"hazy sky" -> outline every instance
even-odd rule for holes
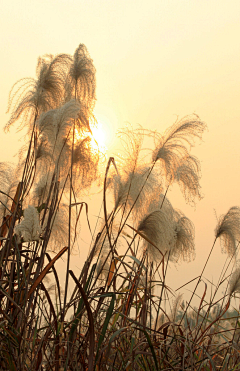
[[[240,177],[239,171],[240,159],[240,65],[240,1],[206,0],[150,0],[146,1],[120,0],[10,0],[1,2],[0,43],[1,52],[0,67],[0,120],[2,129],[8,119],[6,112],[9,91],[16,81],[24,77],[35,77],[35,69],[38,56],[46,54],[68,53],[73,54],[79,43],[85,43],[97,69],[97,101],[95,113],[105,125],[111,125],[111,135],[119,128],[130,122],[133,126],[137,124],[162,132],[179,117],[195,113],[208,125],[208,130],[204,135],[204,143],[194,148],[192,153],[200,159],[202,166],[202,191],[205,196],[203,200],[197,203],[195,210],[186,205],[179,191],[173,189],[168,195],[174,207],[180,208],[195,224],[197,255],[194,263],[181,265],[176,273],[174,266],[171,270],[171,283],[173,288],[199,274],[214,239],[214,230],[216,223],[214,208],[218,216],[226,212],[231,206],[240,205],[239,195]],[[16,140],[22,135],[16,135],[16,126],[7,134],[1,133],[0,161],[12,160],[12,156],[20,145]],[[218,243],[206,274],[208,278],[217,277],[225,258]]]

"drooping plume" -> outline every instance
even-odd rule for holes
[[[134,209],[134,213],[138,212],[141,207],[144,207],[144,204],[153,191],[158,186],[156,177],[153,171],[150,175],[150,168],[146,166],[140,166],[134,170],[136,171],[128,172],[128,168],[122,171],[121,175],[119,174],[115,174],[111,177],[109,181],[109,185],[113,191],[115,207],[115,211],[119,207],[126,204],[127,210],[135,203]]]
[[[194,204],[195,199],[198,198],[199,200],[202,198],[200,192],[200,185],[199,181],[200,177],[200,164],[197,158],[192,156],[186,156],[177,168],[174,174],[174,179],[179,185],[182,192],[187,203],[191,203]]]
[[[238,207],[231,207],[227,213],[227,214],[223,215],[219,218],[217,226],[215,230],[215,234],[216,238],[220,238],[221,243],[223,252],[227,253],[230,257],[235,256],[237,243],[239,243],[240,237],[240,208]]]
[[[157,210],[144,217],[137,229],[148,239],[143,241],[143,246],[147,251],[149,257],[151,261],[158,262],[162,259],[166,252],[170,252],[170,260],[171,258],[171,251],[175,244],[176,239],[176,235],[174,227],[174,222],[161,210]],[[153,244],[149,243],[152,242]]]
[[[238,266],[232,274],[230,278],[229,285],[229,296],[230,296],[234,293],[240,293],[240,266],[239,268]]]
[[[61,107],[57,109],[51,110],[41,115],[38,123],[38,127],[39,131],[42,136],[46,136],[49,142],[52,146],[54,151],[55,146],[59,151],[62,149],[64,142],[68,133],[71,129],[73,124],[73,120],[76,119],[79,112],[81,108],[80,104],[74,100],[70,100],[70,101],[66,103]]]
[[[199,118],[199,117],[195,115],[186,117],[179,121],[178,121],[167,130],[163,136],[155,132],[155,137],[156,147],[153,153],[152,157],[153,163],[160,160],[162,164],[164,173],[168,180],[174,179],[174,174],[184,158],[188,156],[189,147],[192,147],[194,144],[194,139],[197,138],[201,139],[206,126]]]
[[[115,210],[124,205],[126,211],[134,205],[133,214],[142,213],[142,211],[146,206],[146,200],[150,198],[154,191],[161,188],[161,179],[157,176],[156,172],[151,169],[148,164],[144,162],[144,157],[140,157],[142,150],[142,145],[144,134],[141,130],[134,131],[129,129],[126,129],[118,133],[121,138],[124,146],[123,154],[117,158],[117,174],[115,168],[113,174],[109,176],[108,182],[108,186],[113,192]]]
[[[31,125],[31,119],[38,114],[57,107],[63,100],[65,75],[68,69],[68,65],[70,60],[68,56],[64,54],[62,54],[55,57],[51,55],[47,55],[44,57],[39,57],[36,71],[37,79],[27,78],[22,79],[15,83],[10,93],[9,97],[8,112],[11,111],[11,116],[9,121],[5,127],[7,131],[13,123],[19,119],[23,119],[20,128],[26,125],[26,122]]]
[[[61,177],[66,177],[69,171],[71,165],[72,147],[72,131],[74,120],[77,120],[81,114],[81,104],[73,99],[72,99],[59,108],[42,114],[38,122],[38,129],[41,136],[47,138],[47,142],[50,147],[49,151],[52,155],[54,166],[57,166],[60,172]],[[89,187],[97,177],[97,170],[99,158],[99,152],[92,149],[91,142],[91,137],[87,134],[88,130],[87,124],[82,123],[82,125],[75,140],[75,143],[73,151],[73,183],[75,191]]]
[[[175,242],[171,252],[172,259],[175,259],[175,261],[183,260],[184,261],[191,261],[195,256],[195,242],[194,244],[195,233],[194,226],[192,222],[180,212],[175,211],[175,215],[174,217],[175,221],[175,225],[174,227],[176,235]]]

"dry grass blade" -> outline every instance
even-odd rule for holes
[[[29,298],[34,291],[44,278],[54,264],[63,254],[68,248],[66,245],[54,258],[50,261],[37,278],[33,284],[28,292],[27,298],[29,299]]]
[[[88,317],[89,321],[89,331],[90,335],[89,348],[88,367],[88,371],[93,371],[94,355],[94,344],[95,340],[94,328],[94,324],[92,312],[90,306],[88,302],[88,299],[84,291],[74,274],[73,271],[69,270],[69,272],[77,286],[80,292],[87,310]]]

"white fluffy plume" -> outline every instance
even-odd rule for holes
[[[15,226],[15,232],[18,236],[23,238],[24,241],[29,242],[34,241],[38,241],[40,237],[41,232],[41,228],[39,220],[39,215],[37,209],[33,206],[29,205],[24,211],[24,217],[23,219],[19,224]]]

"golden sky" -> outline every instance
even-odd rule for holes
[[[197,256],[194,263],[181,265],[176,273],[174,266],[171,270],[171,283],[174,288],[199,274],[213,242],[216,220],[214,208],[218,216],[227,212],[231,206],[240,206],[239,192],[240,180],[240,70],[239,66],[240,58],[240,1],[212,0],[150,0],[146,1],[120,0],[10,0],[1,2],[0,43],[1,50],[0,69],[0,120],[2,129],[8,119],[6,112],[9,91],[15,82],[24,77],[35,77],[35,69],[38,56],[46,54],[68,53],[73,54],[79,43],[85,43],[97,69],[97,101],[95,113],[104,125],[111,126],[111,135],[127,122],[162,132],[178,118],[195,112],[208,126],[208,131],[204,135],[204,142],[193,149],[192,153],[200,159],[202,167],[202,191],[205,196],[203,200],[197,203],[195,210],[186,205],[179,191],[174,189],[168,195],[174,207],[180,208],[196,225],[196,248]],[[21,135],[16,135],[16,126],[7,134],[1,133],[0,161],[12,161],[12,156],[20,145],[17,140]],[[221,255],[219,243],[217,244],[206,274],[210,280],[219,275],[225,256]],[[109,156],[112,149],[109,144]]]

